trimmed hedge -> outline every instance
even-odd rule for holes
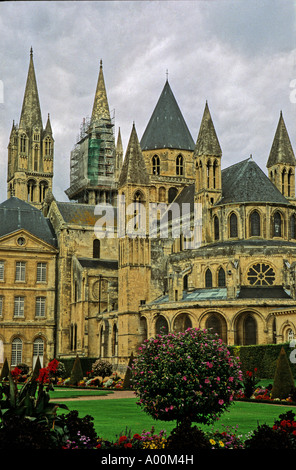
[[[85,375],[86,377],[86,373],[91,371],[93,363],[99,358],[95,358],[83,357],[79,357],[84,377]],[[73,367],[76,358],[75,357],[71,358],[62,358],[62,357],[57,360],[61,361],[64,364],[66,371],[67,376],[70,377]]]
[[[280,344],[257,345],[243,346],[228,346],[230,353],[235,357],[239,357],[243,374],[248,370],[252,371],[257,368],[257,375],[259,378],[266,379],[274,378],[276,368],[276,364],[281,352],[282,347],[285,349],[288,359],[292,350],[293,350],[288,343],[284,343]],[[291,370],[294,378],[296,378],[296,364],[290,363]]]

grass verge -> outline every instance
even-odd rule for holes
[[[142,432],[143,430],[150,431],[153,425],[157,433],[161,430],[166,430],[167,436],[176,425],[176,422],[167,422],[154,420],[145,413],[136,403],[137,399],[131,398],[126,399],[117,399],[67,402],[68,410],[77,410],[80,417],[90,414],[94,419],[94,424],[97,434],[104,439],[113,441],[118,436],[128,430],[133,434]],[[279,415],[293,408],[283,405],[273,405],[262,403],[234,402],[215,424],[208,426],[198,424],[198,426],[205,431],[209,431],[213,429],[223,431],[225,427],[234,428],[238,425],[238,433],[244,436],[256,429],[258,425],[266,424],[272,425]],[[60,413],[65,413],[61,409]]]

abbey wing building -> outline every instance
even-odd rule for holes
[[[6,357],[12,366],[23,363],[33,366],[38,356],[44,364],[53,358],[85,357],[105,359],[113,363],[115,370],[124,373],[130,357],[145,339],[161,332],[183,331],[190,327],[212,328],[225,343],[241,345],[279,343],[291,340],[296,335],[296,294],[295,290],[296,252],[295,157],[282,112],[270,148],[266,175],[251,156],[222,170],[222,152],[207,102],[205,106],[198,135],[192,137],[167,79],[142,137],[138,137],[136,127],[133,123],[127,149],[123,151],[120,128],[116,139],[101,63],[90,119],[84,119],[69,159],[70,185],[65,191],[69,202],[56,201],[52,190],[54,151],[54,141],[49,114],[43,127],[32,50],[19,124],[13,123],[8,145],[7,201],[0,203],[0,365]],[[184,229],[183,207],[189,209],[186,214],[192,240]],[[151,207],[156,211],[154,230],[151,231]],[[178,232],[172,230],[181,221]]]

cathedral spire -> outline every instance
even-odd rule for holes
[[[100,66],[99,75],[97,85],[93,106],[91,120],[91,124],[102,119],[110,121],[110,114],[107,96],[104,78],[102,61],[101,59]]]
[[[119,179],[119,185],[120,187],[126,184],[130,183],[139,185],[144,184],[144,185],[149,183],[149,176],[146,167],[144,158],[141,149],[136,130],[134,122],[133,125],[125,157]]]
[[[195,153],[194,151],[195,156],[206,156],[208,155],[213,156],[217,156],[221,157],[222,153],[221,149],[214,126],[207,102],[206,103],[203,116],[201,123],[199,132],[195,148]]]
[[[42,128],[42,121],[37,84],[34,66],[33,57],[33,50],[31,47],[30,54],[30,60],[25,91],[24,96],[21,114],[19,127],[25,129],[31,129],[34,127]]]
[[[292,166],[296,166],[296,162],[293,150],[291,143],[284,120],[283,115],[281,110],[278,124],[271,149],[268,160],[267,165],[267,169],[277,164],[286,164]]]

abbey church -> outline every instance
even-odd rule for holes
[[[131,126],[129,142],[124,152],[120,132],[115,136],[114,121],[110,111],[101,61],[90,119],[83,119],[78,138],[69,154],[70,186],[64,189],[69,202],[56,201],[53,189],[54,169],[54,134],[48,113],[44,126],[40,105],[32,49],[19,123],[14,122],[8,140],[7,199],[0,206],[0,367],[6,357],[11,367],[24,362],[32,368],[38,356],[45,365],[53,358],[89,357],[107,359],[119,373],[124,373],[130,357],[147,338],[163,332],[183,331],[190,327],[211,328],[228,345],[270,344],[289,341],[296,336],[296,234],[295,157],[282,112],[267,152],[267,175],[250,156],[222,170],[222,151],[207,101],[204,108],[198,136],[192,136],[167,79],[161,92],[155,100],[155,108],[142,136],[138,136],[135,124]],[[183,208],[189,208],[186,219],[190,227],[190,237],[182,227],[175,233]],[[155,230],[151,233],[149,221],[152,206],[156,212]],[[126,230],[133,223],[132,234]],[[166,224],[168,232],[160,232]],[[134,209],[127,214],[126,207]]]

